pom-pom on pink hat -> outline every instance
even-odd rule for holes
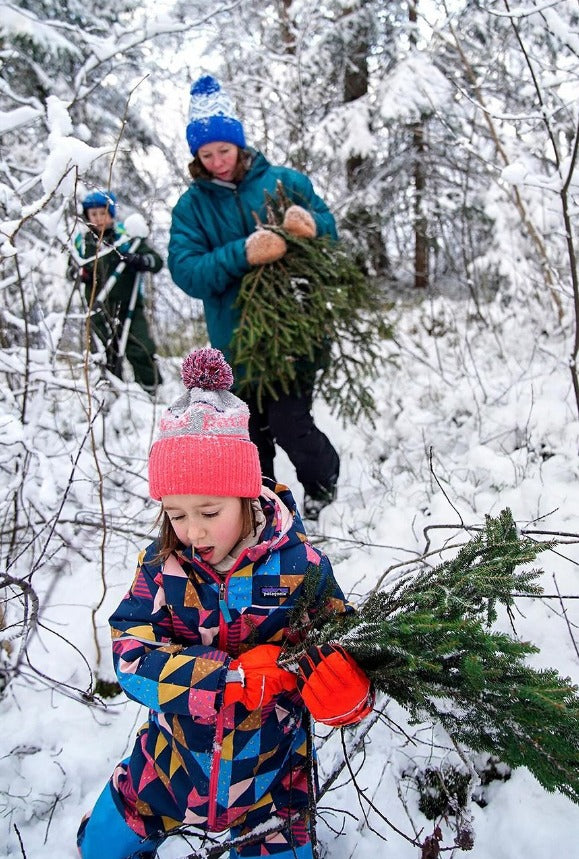
[[[183,362],[181,375],[187,391],[164,413],[160,421],[158,435],[149,454],[149,490],[152,498],[158,500],[167,495],[186,494],[258,498],[262,484],[261,471],[257,447],[250,441],[248,429],[249,413],[247,405],[229,390],[233,382],[233,374],[222,353],[216,349],[206,348],[191,352]]]

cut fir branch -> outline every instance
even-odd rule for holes
[[[510,612],[516,594],[539,597],[543,591],[537,581],[541,570],[522,568],[553,543],[537,543],[519,535],[509,509],[496,518],[486,517],[486,528],[462,548],[455,558],[414,576],[407,576],[393,588],[373,593],[356,614],[325,618],[309,630],[299,652],[287,649],[287,660],[292,661],[307,646],[329,642],[341,644],[369,674],[376,688],[398,702],[416,722],[429,718],[443,725],[451,739],[476,751],[491,753],[513,767],[526,766],[547,790],[557,789],[579,804],[579,699],[576,686],[553,669],[535,670],[527,659],[539,650],[532,644],[491,629],[499,604]]]
[[[326,237],[308,239],[294,236],[280,227],[284,210],[289,204],[279,187],[278,199],[269,201],[268,210],[271,223],[266,226],[283,236],[289,249],[281,260],[254,269],[244,277],[237,301],[242,316],[232,339],[232,359],[236,374],[238,392],[243,396],[254,390],[260,403],[264,395],[279,396],[280,389],[287,393],[323,367],[323,373],[316,379],[316,391],[340,418],[354,422],[363,415],[373,421],[376,407],[368,386],[383,359],[383,342],[392,337],[391,327],[385,318],[385,308],[375,290],[343,245]]]

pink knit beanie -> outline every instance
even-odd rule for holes
[[[222,353],[216,349],[206,348],[191,352],[183,362],[181,375],[187,391],[165,412],[160,421],[159,432],[149,454],[149,490],[152,498],[158,500],[167,495],[186,494],[258,498],[262,486],[261,471],[257,447],[250,440],[248,430],[249,411],[247,405],[228,390],[233,383],[233,374]]]

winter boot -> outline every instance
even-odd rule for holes
[[[327,488],[320,487],[315,493],[310,493],[306,491],[304,494],[303,513],[305,518],[311,521],[317,521],[320,513],[324,508],[333,502],[336,496],[336,484],[334,483],[331,487]]]

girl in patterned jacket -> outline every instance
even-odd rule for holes
[[[140,728],[131,756],[119,763],[91,813],[79,828],[78,843],[82,859],[131,859],[154,856],[156,848],[175,828],[184,825],[208,832],[227,830],[234,839],[275,818],[282,826],[230,851],[230,859],[272,855],[280,859],[312,859],[308,817],[307,727],[310,716],[330,726],[354,724],[371,711],[373,697],[368,677],[339,646],[311,647],[299,661],[297,674],[277,666],[283,645],[297,642],[304,627],[318,612],[346,613],[353,610],[335,581],[329,559],[309,543],[289,489],[262,479],[257,449],[248,437],[248,407],[230,392],[232,371],[219,350],[203,349],[190,354],[181,368],[186,391],[164,414],[148,460],[150,497],[162,502],[160,535],[140,556],[132,586],[110,619],[116,676],[128,696],[149,708],[148,721]]]

